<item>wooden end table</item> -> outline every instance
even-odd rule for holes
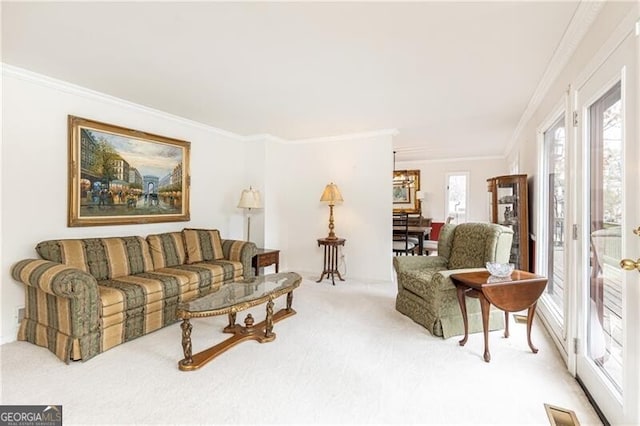
[[[342,238],[322,238],[317,240],[318,244],[318,247],[323,246],[324,248],[324,267],[320,279],[315,282],[321,282],[326,273],[327,278],[331,277],[333,286],[335,283],[335,277],[336,273],[340,281],[345,281],[341,276],[338,270],[338,246],[344,246],[346,240]]]
[[[534,354],[539,350],[531,343],[531,329],[537,301],[542,294],[547,283],[547,278],[525,271],[515,270],[510,277],[502,278],[494,277],[487,271],[472,272],[452,274],[451,278],[457,289],[457,296],[462,314],[465,334],[463,339],[458,342],[463,347],[468,338],[468,320],[465,300],[465,296],[479,298],[481,307],[484,337],[484,360],[489,363],[491,358],[488,346],[489,313],[491,304],[505,312],[505,326],[504,337],[509,338],[509,322],[508,313],[528,309],[527,322],[527,338],[529,346]]]
[[[256,253],[252,259],[252,265],[255,270],[255,275],[258,276],[259,274],[259,268],[269,266],[275,263],[275,273],[279,273],[279,254],[280,250],[263,248],[258,248]]]

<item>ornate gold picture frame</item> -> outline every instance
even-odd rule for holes
[[[417,197],[417,193],[420,189],[420,170],[394,170],[393,181],[393,213],[420,213],[421,211],[420,201]]]
[[[189,205],[190,176],[189,172],[190,142],[169,138],[73,116],[68,116],[69,161],[68,196],[68,223],[70,227],[186,221],[190,220]]]

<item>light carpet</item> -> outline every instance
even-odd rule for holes
[[[308,277],[294,293],[293,306],[298,314],[275,324],[276,340],[270,343],[245,342],[231,349],[196,372],[178,371],[177,363],[182,357],[180,325],[176,324],[112,349],[86,362],[62,363],[49,351],[24,342],[12,342],[1,347],[2,387],[1,404],[63,404],[64,424],[263,424],[267,423],[314,424],[394,423],[401,424],[549,424],[543,403],[547,403],[574,410],[581,424],[600,424],[599,419],[578,384],[568,373],[561,358],[540,322],[535,321],[532,339],[540,350],[538,354],[531,353],[526,341],[526,325],[511,321],[511,338],[503,339],[501,330],[490,334],[491,364],[482,361],[483,345],[482,334],[472,334],[464,348],[458,345],[458,336],[443,341],[394,309],[396,288],[394,283],[366,283],[351,279],[333,286],[327,281],[316,283]],[[193,348],[195,353],[228,337],[220,332],[228,320],[224,316],[193,321]],[[258,322],[264,318],[264,306],[249,310]],[[276,300],[276,310],[284,305],[284,297]],[[239,313],[238,322],[244,320],[244,313]]]

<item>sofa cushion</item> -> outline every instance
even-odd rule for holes
[[[243,267],[241,262],[237,262],[224,260],[215,260],[217,261],[202,262],[195,264],[178,265],[172,268],[167,268],[157,272],[174,271],[170,273],[184,273],[197,274],[198,278],[196,287],[190,286],[191,290],[199,290],[195,296],[205,294],[212,288],[216,288],[222,283],[234,282],[243,278]]]
[[[156,234],[147,236],[147,240],[155,269],[159,269],[184,264],[186,260],[186,255],[182,232],[172,232],[168,233]]]
[[[223,259],[224,257],[220,235],[218,230],[192,229],[184,229],[183,233],[187,256],[186,263],[191,264],[199,262]]]
[[[187,280],[181,277],[172,275],[153,273],[144,273],[100,281],[98,283],[102,308],[102,313],[101,318],[117,312],[122,312],[141,307],[171,297],[179,295],[182,287],[188,284]]]
[[[83,239],[49,240],[41,242],[36,246],[36,250],[43,259],[64,264],[75,267],[94,276],[98,281],[151,271],[153,270],[153,264],[148,245],[144,238],[137,236],[122,237]]]
[[[485,267],[487,259],[488,253],[495,252],[495,247],[497,243],[497,238],[490,238],[489,234],[496,234],[496,230],[487,224],[481,223],[467,223],[456,226],[454,233],[449,260],[448,269],[479,268]]]
[[[220,277],[224,281],[237,281],[243,278],[243,266],[241,262],[237,261],[232,261],[224,259],[205,262],[202,262],[199,266],[211,269],[214,277]]]

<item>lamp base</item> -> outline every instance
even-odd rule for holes
[[[334,204],[329,204],[330,209],[329,226],[329,234],[327,238],[325,239],[330,240],[336,240],[339,238],[335,235],[334,230],[335,226],[334,226],[333,205]]]

